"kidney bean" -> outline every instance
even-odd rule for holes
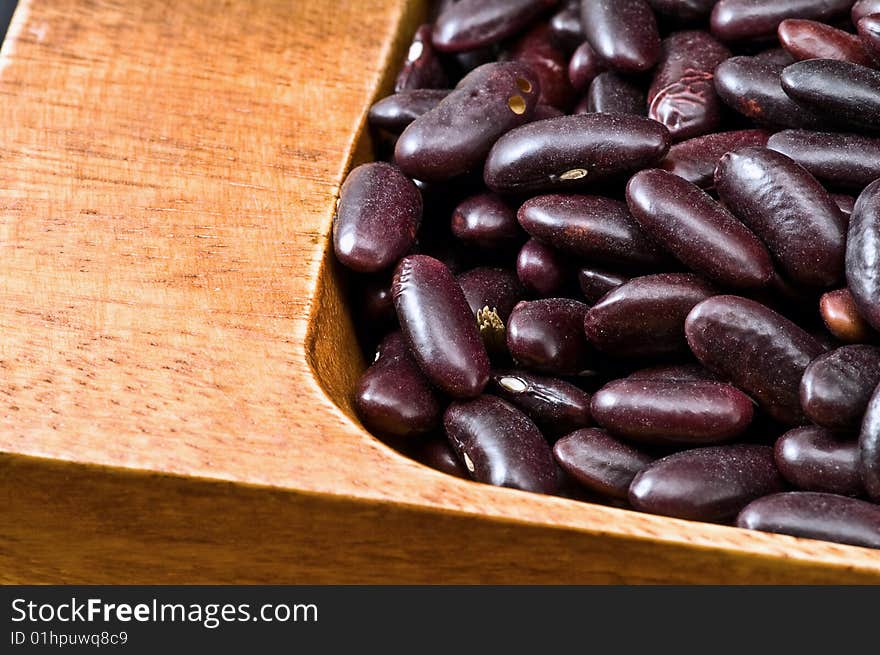
[[[574,52],[569,62],[568,73],[570,82],[574,90],[579,92],[583,92],[589,87],[591,82],[600,74],[607,70],[607,66],[605,63],[588,42],[583,42]]]
[[[355,394],[355,408],[359,417],[370,431],[392,436],[408,436],[429,431],[439,425],[441,410],[440,402],[414,360],[402,343],[399,332],[386,339],[380,347],[377,360],[370,366],[360,379]]]
[[[590,350],[583,331],[583,322],[588,306],[573,300],[557,298],[520,302],[514,309],[508,321],[507,344],[511,355],[518,364],[534,371],[554,375],[576,375],[586,368],[590,359]]]
[[[852,440],[846,440],[830,431],[818,426],[806,426],[789,431],[777,440],[774,451],[776,465],[785,479],[796,488],[806,491],[824,492],[852,496],[862,495],[863,491],[859,470],[859,452],[857,443]]]
[[[846,343],[861,343],[874,340],[877,336],[859,312],[852,296],[848,289],[840,289],[824,294],[820,300],[820,313],[827,328],[837,339]]]
[[[643,230],[664,246],[690,268],[723,285],[739,288],[766,286],[773,273],[773,266],[768,251],[758,237],[734,217],[730,212],[693,184],[669,172],[658,169],[648,169],[636,174],[627,185],[626,196],[631,213]]]
[[[784,483],[775,466],[772,449],[766,446],[738,444],[699,448],[669,455],[655,462],[637,474],[630,487],[629,498],[632,505],[639,510],[686,519],[720,522],[730,520],[753,499],[783,490]]]
[[[461,274],[456,277],[471,311],[475,314],[486,307],[495,312],[502,322],[506,322],[515,305],[525,296],[525,290],[514,273],[506,268],[479,267]]]
[[[582,26],[587,40],[601,57],[614,69],[624,72],[643,72],[652,68],[660,58],[660,38],[655,16],[650,6],[645,0],[582,0],[581,7]]]
[[[810,20],[796,19],[785,19],[778,27],[779,40],[785,49],[797,60],[820,58],[841,60],[863,65],[870,65],[871,61],[858,37],[854,35],[826,24]]]
[[[856,61],[855,63],[862,63],[865,65],[876,65],[880,64],[880,14],[875,14],[863,18],[858,21],[857,26],[858,34],[862,45],[869,55],[868,60],[864,62],[860,62]]]
[[[751,146],[765,146],[770,136],[769,132],[759,129],[750,129],[710,134],[697,137],[672,145],[666,157],[658,166],[704,189],[714,188],[714,173],[718,162],[723,155],[740,147]]]
[[[880,178],[866,187],[858,198],[850,219],[846,252],[846,273],[849,289],[861,316],[874,328],[880,330]]]
[[[781,67],[778,70],[795,62],[795,58],[783,48],[779,47],[764,50],[752,56],[749,60],[774,67]]]
[[[822,181],[841,186],[863,188],[871,182],[880,177],[880,139],[857,134],[789,130],[775,133],[767,142],[767,147],[782,153],[794,160]]]
[[[676,32],[662,41],[662,54],[647,96],[649,106],[648,117],[665,125],[669,129],[672,140],[679,141],[708,133],[717,128],[721,121],[722,103],[715,90],[714,81],[714,69],[732,55],[728,49],[706,32],[698,31]]]
[[[880,14],[880,0],[860,0],[852,6],[851,13],[852,24],[857,25],[861,19],[872,14]]]
[[[795,283],[810,287],[830,287],[842,279],[846,223],[839,209],[823,187],[809,172],[785,155],[766,148],[748,147],[727,153],[719,162],[715,178],[716,186],[721,198],[734,213],[765,242],[788,278]]]
[[[635,476],[654,461],[654,457],[618,440],[599,428],[584,428],[571,433],[555,443],[553,450],[555,459],[565,472],[578,482],[591,490],[614,498],[627,499],[630,485]]]
[[[422,255],[412,255],[402,259],[395,273],[392,289],[396,309],[401,328],[416,362],[431,382],[453,397],[470,397],[478,395],[489,380],[489,359],[464,295],[448,268],[436,259]]]
[[[562,255],[550,247],[534,239],[530,239],[519,251],[516,264],[518,278],[524,287],[531,292],[544,297],[553,295],[564,287],[568,276],[568,266]]]
[[[395,93],[410,89],[442,89],[449,86],[448,76],[433,47],[431,38],[432,26],[428,24],[423,24],[416,31],[405,61],[396,79],[395,86]]]
[[[584,327],[589,342],[601,351],[623,357],[648,357],[688,351],[684,334],[684,321],[692,308],[715,293],[712,287],[698,276],[687,274],[659,274],[634,278],[611,291],[586,313]]]
[[[415,446],[412,452],[413,458],[417,461],[438,471],[457,477],[467,479],[469,478],[468,472],[464,465],[458,459],[446,438],[442,437],[431,436]]]
[[[539,78],[524,65],[516,62],[490,63],[474,70],[432,110],[415,119],[400,136],[395,147],[395,161],[406,174],[417,179],[429,181],[443,181],[478,169],[498,137],[515,127],[530,121],[540,93]]]
[[[396,315],[391,292],[389,279],[384,276],[371,277],[360,280],[357,285],[360,308],[370,327],[378,326],[385,327],[396,321]]]
[[[717,377],[698,364],[684,364],[682,365],[658,366],[639,370],[627,376],[627,379],[634,380],[655,380],[681,382],[706,381],[717,381]]]
[[[791,64],[783,70],[780,78],[783,90],[792,98],[808,107],[832,117],[843,125],[870,130],[876,132],[880,123],[880,71],[848,62],[825,59],[812,59]]]
[[[764,38],[774,36],[780,23],[787,18],[813,19],[819,21],[825,21],[846,13],[852,7],[852,0],[774,0],[770,2],[763,0],[719,0],[715,5],[711,14],[711,28],[714,35],[723,40],[729,41]]]
[[[456,401],[451,404],[444,415],[444,426],[450,443],[473,479],[493,485],[543,493],[554,493],[558,487],[557,468],[548,444],[532,421],[524,414],[502,399],[487,394],[469,401]]]
[[[496,192],[507,193],[574,188],[613,178],[660,161],[669,150],[669,135],[667,129],[656,122],[641,117],[611,114],[587,114],[561,117],[530,124],[511,131],[498,140],[492,148],[485,165],[484,179],[488,187]]]
[[[541,92],[538,102],[561,109],[567,109],[573,101],[573,90],[568,77],[568,60],[564,52],[553,41],[547,24],[539,24],[523,36],[515,45],[511,54],[512,59],[519,61],[529,66],[539,78]]]
[[[656,12],[667,15],[683,22],[691,22],[708,17],[716,1],[717,0],[648,0],[649,3]]]
[[[558,44],[569,52],[578,47],[585,39],[582,28],[580,16],[580,0],[569,0],[562,8],[552,16],[549,22],[550,33]]]
[[[593,79],[584,98],[576,113],[591,113],[624,114],[639,116],[646,116],[646,97],[642,88],[632,79],[627,78],[615,72],[602,72]]]
[[[763,60],[756,57],[740,57],[731,58],[720,64],[715,71],[715,84],[718,95],[729,106],[741,114],[763,125],[777,127],[827,129],[829,122],[828,118],[807,107],[802,106],[790,98],[782,88],[780,76],[786,65]]]
[[[582,267],[578,272],[578,277],[579,285],[584,296],[588,303],[595,303],[609,292],[628,281],[630,277],[620,273],[594,267]]]
[[[879,384],[870,401],[863,420],[859,439],[860,469],[863,483],[870,498],[876,502],[880,502],[880,386]]]
[[[624,203],[599,196],[553,194],[535,197],[525,202],[518,211],[518,219],[523,228],[531,235],[567,252],[592,259],[601,263],[643,266],[658,266],[668,262],[667,256],[644,234],[633,219]]]
[[[692,310],[685,323],[685,333],[692,352],[706,368],[728,380],[753,397],[772,418],[786,425],[795,425],[806,421],[799,400],[799,385],[807,365],[825,350],[815,338],[786,318],[755,301],[735,296],[721,295],[703,301]]]
[[[466,243],[486,249],[504,247],[515,243],[521,239],[523,233],[517,221],[515,210],[500,196],[490,193],[480,193],[466,199],[455,208],[451,222],[451,229],[454,236]]]
[[[546,436],[560,436],[573,430],[591,425],[590,403],[591,395],[570,383],[559,379],[541,376],[522,371],[508,370],[493,373],[492,380],[495,393],[525,412],[542,430]]]
[[[400,133],[414,120],[435,108],[450,92],[446,89],[414,89],[400,92],[385,98],[372,105],[368,114],[368,120],[373,127],[385,129],[393,133]]]
[[[805,492],[786,492],[772,495],[756,500],[743,509],[737,519],[737,526],[744,528],[813,539],[817,539],[872,548],[880,548],[880,507],[861,500],[827,493]]]
[[[852,196],[846,194],[836,193],[831,193],[830,196],[837,205],[848,224],[848,222],[855,204],[856,199]]]
[[[555,107],[548,105],[539,104],[536,108],[533,115],[533,122],[555,118],[565,115],[563,112]]]
[[[519,32],[541,13],[555,5],[558,0],[458,0],[460,1],[447,7],[436,19],[433,31],[433,43],[437,49],[446,52],[460,52],[473,50],[496,43]]]
[[[422,214],[422,201],[420,192],[397,168],[387,163],[374,162],[359,166],[350,173],[341,188],[335,221],[333,227],[333,244],[337,259],[348,268],[361,272],[376,272],[392,266],[413,247]]]
[[[880,348],[868,345],[849,345],[820,355],[806,368],[800,387],[801,404],[807,416],[818,425],[834,430],[857,430],[861,423],[872,393],[880,382]]]

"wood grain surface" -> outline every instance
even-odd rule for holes
[[[375,94],[389,86],[391,72],[424,8],[415,0],[297,1],[22,0],[0,54],[0,336],[0,581],[9,582],[880,582],[880,552],[680,521],[480,485],[430,471],[373,440],[352,418],[348,397],[361,363],[327,243],[337,189],[351,161],[369,156],[364,114]]]

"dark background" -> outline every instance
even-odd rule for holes
[[[8,25],[18,0],[0,0],[0,43],[5,36]]]

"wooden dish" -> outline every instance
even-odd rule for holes
[[[351,163],[370,157],[364,115],[373,98],[389,89],[391,74],[425,8],[415,0],[364,0],[329,4],[324,0],[242,2],[138,0],[21,0],[0,56],[0,148],[0,331],[0,582],[121,583],[568,583],[623,582],[834,583],[880,582],[880,552],[676,520],[476,484],[436,473],[396,453],[367,434],[353,417],[348,397],[362,364],[327,242],[337,189]]]

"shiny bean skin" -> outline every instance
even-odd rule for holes
[[[657,366],[639,370],[627,376],[627,379],[634,380],[652,380],[687,382],[698,381],[717,381],[717,377],[698,364],[685,364],[683,365]]]
[[[759,39],[774,36],[780,23],[787,18],[797,18],[824,21],[843,15],[852,8],[853,0],[719,0],[714,6],[710,20],[712,33],[722,40],[731,41]]]
[[[357,167],[350,173],[341,187],[336,216],[333,227],[333,244],[337,259],[348,268],[362,273],[379,271],[391,267],[413,247],[422,215],[422,197],[415,185],[394,166],[383,162],[372,162]]]
[[[673,145],[666,157],[658,166],[704,189],[714,188],[714,173],[718,162],[723,155],[740,147],[753,146],[765,146],[770,136],[769,132],[759,129],[750,129],[710,134],[693,138]]]
[[[779,39],[785,49],[797,60],[820,58],[841,60],[863,65],[871,65],[871,61],[860,39],[854,35],[826,24],[810,20],[794,19],[787,19],[780,24],[778,30]]]
[[[687,352],[687,345],[684,334],[684,322],[693,307],[714,294],[714,289],[699,276],[688,274],[658,274],[634,278],[611,291],[589,310],[585,316],[584,327],[588,340],[600,351],[622,357],[649,357],[683,352]]]
[[[646,116],[646,96],[642,88],[633,80],[625,77],[615,72],[604,72],[597,75],[590,84],[584,99],[585,103],[579,113],[627,114],[637,116]]]
[[[631,213],[643,230],[666,248],[691,269],[722,285],[737,288],[761,287],[769,282],[773,273],[773,265],[767,249],[760,239],[726,209],[698,187],[672,173],[659,169],[648,169],[634,175],[627,185],[626,196]]]
[[[436,259],[422,255],[412,255],[402,259],[395,273],[392,289],[396,310],[401,328],[416,362],[432,383],[453,397],[473,397],[481,393],[489,379],[489,359],[469,306],[460,287],[447,267]]]
[[[614,178],[661,161],[668,151],[670,143],[668,130],[654,121],[635,116],[612,114],[585,114],[561,117],[534,123],[512,130],[500,138],[492,148],[485,165],[484,180],[490,189],[503,193],[518,193],[534,191],[571,189]]]
[[[605,63],[588,42],[584,42],[575,50],[569,62],[568,73],[570,82],[575,91],[584,92],[589,87],[591,82],[601,73],[607,71],[607,66]]]
[[[861,316],[876,330],[880,330],[880,178],[866,187],[860,195],[850,218],[846,252],[846,273],[849,289]]]
[[[617,264],[649,267],[668,263],[669,259],[640,229],[624,203],[599,196],[551,194],[533,198],[525,202],[518,211],[518,219],[522,227],[534,237],[572,254],[589,258],[593,261],[613,265]]]
[[[454,236],[464,242],[481,248],[488,249],[508,246],[522,240],[523,232],[517,221],[516,210],[498,195],[490,193],[480,193],[466,199],[455,208],[451,221],[451,229]]]
[[[635,476],[653,462],[655,458],[617,439],[600,429],[586,428],[575,431],[556,442],[553,448],[554,457],[564,471],[578,482],[593,491],[614,498],[627,499],[630,485]]]
[[[579,285],[584,296],[588,303],[593,304],[598,301],[609,292],[628,281],[630,277],[617,272],[591,266],[591,267],[581,267],[578,272],[578,279]]]
[[[860,0],[854,4],[851,10],[851,19],[853,24],[856,26],[861,19],[872,14],[880,14],[880,0]]]
[[[789,535],[797,537],[823,540],[871,548],[880,548],[880,506],[856,499],[833,494],[810,492],[786,492],[760,498],[744,508],[737,518],[737,527]]]
[[[809,172],[785,155],[766,148],[748,147],[729,152],[719,162],[715,178],[716,188],[723,202],[751,229],[764,241],[787,277],[793,282],[808,287],[829,287],[839,283],[843,277],[846,240],[846,222],[840,210],[824,188]]]
[[[848,496],[858,496],[864,493],[859,471],[859,455],[858,444],[852,439],[845,439],[819,426],[806,426],[789,431],[777,440],[774,449],[775,462],[782,475],[791,485],[800,490],[833,493]]]
[[[571,105],[574,92],[568,77],[568,60],[564,52],[553,41],[547,24],[539,24],[518,40],[511,53],[511,58],[529,66],[539,78],[541,91],[538,102],[561,109],[566,109]]]
[[[416,32],[407,54],[407,58],[398,74],[395,84],[395,93],[410,89],[441,89],[449,87],[449,80],[445,70],[433,47],[431,37],[432,25],[426,24],[419,27]]]
[[[783,90],[795,100],[808,107],[832,117],[841,124],[856,129],[865,129],[876,132],[880,129],[880,71],[852,63],[827,59],[813,59],[794,63],[784,69],[780,78]]]
[[[723,104],[716,92],[714,84],[714,69],[731,56],[730,51],[708,33],[700,31],[676,32],[662,41],[662,55],[647,96],[649,106],[648,117],[659,122],[668,128],[673,141],[680,141],[712,132],[720,125]]]
[[[517,257],[516,266],[518,278],[524,287],[531,292],[544,297],[551,296],[563,288],[568,278],[569,268],[567,263],[562,255],[552,248],[534,239],[530,239],[521,249]]]
[[[390,436],[409,436],[429,431],[439,426],[442,409],[438,398],[416,363],[402,343],[402,338],[398,333],[394,333],[380,346],[378,358],[361,377],[355,392],[355,408],[360,418],[371,431]]]
[[[368,114],[368,119],[371,126],[384,129],[394,133],[400,133],[417,118],[432,110],[451,92],[446,89],[414,89],[400,92],[385,98],[372,105]]]
[[[676,453],[658,460],[638,474],[630,487],[629,498],[633,507],[643,511],[686,519],[720,522],[732,519],[752,500],[784,490],[784,483],[774,464],[772,448],[765,446],[739,444],[699,448]]]
[[[837,205],[846,220],[847,225],[855,204],[855,198],[846,194],[832,193],[831,197]]]
[[[509,319],[507,329],[507,345],[513,359],[521,366],[537,372],[553,375],[576,375],[587,368],[590,360],[590,349],[583,331],[583,320],[589,306],[573,300],[557,298],[521,302],[514,309]]]
[[[644,0],[581,0],[581,21],[586,39],[596,51],[611,67],[622,72],[643,72],[652,68],[659,60],[661,51],[660,38],[655,16],[649,4]]]
[[[689,22],[708,17],[716,1],[717,0],[647,0],[653,9],[659,13],[667,15],[681,21]]]
[[[861,189],[880,177],[880,138],[856,134],[799,130],[786,130],[775,134],[768,140],[767,147],[791,158],[819,179],[829,184]]]
[[[592,424],[590,409],[591,395],[568,382],[556,378],[541,376],[522,371],[506,370],[494,372],[491,379],[494,393],[516,406],[530,417],[542,430],[546,436],[559,436]]]
[[[779,47],[775,47],[760,52],[751,57],[751,61],[771,66],[781,66],[782,68],[795,62],[795,58],[783,48]]]
[[[531,119],[540,91],[538,77],[524,65],[516,62],[490,63],[474,70],[432,110],[415,119],[403,132],[396,143],[394,157],[403,172],[414,178],[427,181],[442,181],[479,169],[496,140],[508,130],[526,123]]]
[[[377,278],[371,277],[360,281],[357,287],[360,308],[371,327],[376,326],[385,326],[397,321],[391,292],[389,279],[381,276]]]
[[[799,389],[802,376],[809,363],[824,351],[823,346],[812,336],[786,318],[757,302],[736,296],[723,295],[711,298],[697,305],[690,313],[685,324],[686,337],[693,353],[706,368],[732,383],[752,397],[772,418],[786,425],[797,425],[805,422],[806,418],[800,406]]]
[[[806,369],[800,385],[801,404],[806,415],[815,423],[826,428],[839,431],[856,431],[860,426],[872,393],[880,382],[880,347],[865,345],[851,345],[842,347],[820,355]]]
[[[609,383],[594,394],[590,408],[595,421],[611,433],[638,442],[651,444],[664,443],[700,445],[713,444],[730,440],[744,432],[752,421],[754,411],[751,399],[732,385],[711,381],[691,381],[651,380],[627,378]]]
[[[458,275],[456,279],[464,294],[466,300],[471,310],[474,314],[487,307],[496,313],[501,320],[506,323],[515,305],[524,298],[525,292],[515,273],[505,268],[479,267]]]
[[[825,293],[820,300],[820,313],[827,328],[836,338],[845,343],[862,343],[876,340],[877,336],[861,315],[849,290],[845,288]]]
[[[549,445],[533,422],[523,413],[502,399],[487,394],[472,400],[453,402],[445,412],[444,425],[450,444],[474,480],[494,485],[542,493],[554,493],[558,487],[557,469]]]
[[[876,502],[880,502],[880,384],[874,392],[865,414],[861,428],[859,440],[860,468],[863,483],[870,498]]]
[[[555,41],[570,52],[579,46],[585,40],[580,19],[580,0],[569,0],[561,9],[552,16],[549,22],[550,31]]]
[[[463,463],[459,461],[446,438],[432,436],[415,446],[412,453],[415,460],[438,471],[461,478],[469,479],[468,472]]]
[[[869,56],[869,60],[864,64],[875,66],[880,65],[880,14],[867,16],[858,21],[857,27],[860,40],[864,48],[867,52]]]
[[[557,0],[461,0],[449,6],[436,18],[433,31],[433,43],[438,50],[449,52],[458,52],[471,51],[500,41],[515,34],[528,25],[538,15],[557,4]]]

